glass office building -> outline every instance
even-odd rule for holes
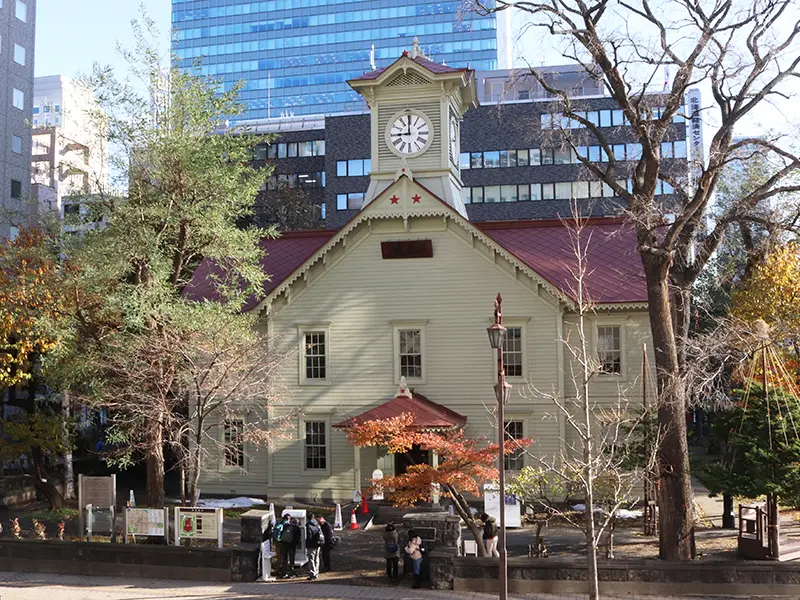
[[[419,38],[422,49],[429,59],[452,66],[486,70],[508,67],[509,43],[507,11],[497,16],[483,17],[464,11],[464,1],[376,0],[275,0],[259,1],[237,0],[172,0],[172,22],[176,32],[173,47],[181,68],[191,68],[199,61],[202,72],[219,78],[227,88],[242,80],[246,84],[241,95],[249,110],[242,119],[261,119],[286,115],[325,114],[364,110],[363,101],[345,82],[372,69],[374,48],[374,65],[385,66],[410,47],[414,36]]]

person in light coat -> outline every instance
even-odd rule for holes
[[[418,536],[416,530],[408,530],[409,539],[404,552],[411,558],[413,567],[414,581],[413,588],[416,589],[420,588],[422,579],[421,573],[421,569],[424,551],[422,539]]]

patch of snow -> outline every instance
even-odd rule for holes
[[[633,519],[642,517],[643,513],[641,510],[630,510],[621,508],[616,511],[617,518],[624,519]],[[571,507],[578,512],[584,512],[586,508],[585,504],[580,503]],[[606,512],[602,507],[595,506],[592,512],[605,514]]]
[[[265,505],[264,500],[245,497],[236,497],[238,498],[226,499],[200,499],[197,504],[199,507],[220,508],[228,509],[241,508],[249,508],[251,507]]]

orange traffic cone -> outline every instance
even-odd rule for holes
[[[351,521],[349,527],[350,530],[356,530],[360,529],[360,528],[357,522],[355,509],[354,508],[351,514]]]
[[[362,513],[360,514],[368,514],[369,512],[367,504],[367,501],[366,494],[363,494],[362,497],[361,508],[360,512]]]

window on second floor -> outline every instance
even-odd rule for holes
[[[618,375],[622,374],[622,350],[621,327],[617,325],[615,326],[597,326],[597,355],[601,373],[605,374]]]
[[[224,424],[224,437],[223,441],[224,461],[224,467],[229,468],[244,468],[245,464],[244,431],[244,422],[240,419],[227,419]]]
[[[503,349],[503,357],[505,372],[508,377],[523,377],[523,362],[522,327],[508,327],[506,333]]]

